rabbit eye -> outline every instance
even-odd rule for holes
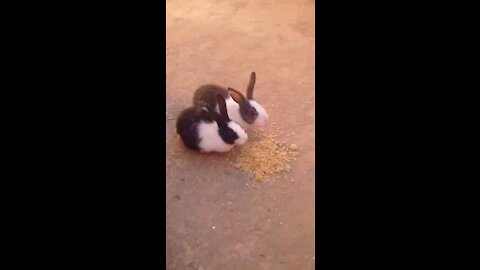
[[[249,112],[251,116],[256,116],[257,114],[256,110],[255,109],[251,109]]]

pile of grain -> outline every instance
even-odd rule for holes
[[[277,141],[273,134],[265,135],[257,132],[255,133],[249,134],[249,142],[243,146],[237,159],[235,165],[236,168],[246,172],[253,176],[257,181],[266,181],[270,176],[284,172],[290,172],[290,161],[295,160],[298,155],[297,146],[293,144],[288,145],[282,142]]]

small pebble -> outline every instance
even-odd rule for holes
[[[213,226],[212,229],[215,230],[215,226]]]

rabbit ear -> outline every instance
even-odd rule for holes
[[[252,72],[250,78],[250,79],[247,90],[247,98],[251,100],[253,99],[253,92],[256,80],[256,73],[254,72]]]
[[[238,91],[231,88],[228,88],[228,92],[230,96],[234,99],[234,101],[240,105],[245,103],[245,97]]]
[[[230,120],[230,117],[229,119],[226,105],[226,102],[224,98],[221,94],[217,94],[216,96],[219,108],[220,115],[226,119],[226,120]]]

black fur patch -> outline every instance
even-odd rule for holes
[[[247,102],[245,103],[240,105],[240,114],[243,120],[249,124],[253,124],[256,119],[257,119],[258,115],[258,113],[255,107],[251,106],[249,102]]]
[[[219,125],[219,134],[223,141],[228,144],[234,144],[235,140],[237,140],[239,137],[226,123],[224,124]]]

